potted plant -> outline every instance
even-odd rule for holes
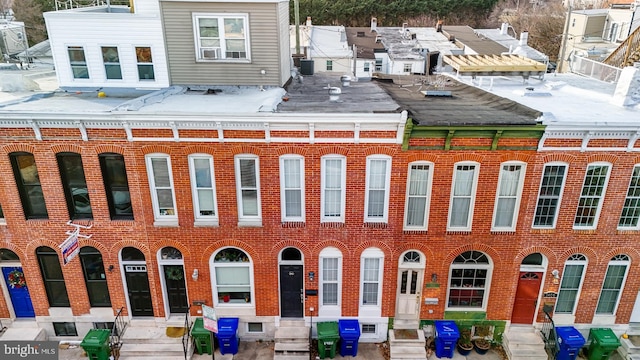
[[[493,335],[490,325],[477,325],[476,324],[474,334],[479,337],[475,339],[474,342],[475,349],[478,354],[483,354],[487,353],[491,346],[491,342],[487,338]]]
[[[469,354],[473,349],[473,345],[471,341],[471,329],[469,328],[461,328],[460,331],[460,337],[457,344],[458,351],[461,355],[465,356]]]

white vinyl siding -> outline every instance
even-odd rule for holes
[[[195,225],[202,225],[219,226],[218,214],[216,194],[214,168],[212,156],[204,154],[194,154],[189,156],[189,165],[193,202],[195,221]]]
[[[477,185],[479,168],[479,164],[475,163],[459,163],[454,166],[454,170],[451,193],[448,224],[447,230],[452,231],[470,231],[472,226],[473,212]]]
[[[235,158],[235,168],[238,214],[238,218],[239,226],[262,226],[261,207],[259,169],[259,160],[257,156],[246,154],[244,155],[237,155]]]
[[[636,165],[633,170],[622,212],[619,221],[618,228],[626,230],[627,229],[637,230],[640,224],[639,220],[640,216],[640,165]]]
[[[405,230],[427,230],[429,213],[432,179],[432,163],[422,162],[410,163],[407,177],[406,200],[405,204],[404,227]]]
[[[576,306],[579,298],[582,285],[587,264],[587,258],[581,254],[574,254],[566,261],[562,275],[562,277],[555,308],[554,313],[559,314],[575,314]]]
[[[587,168],[576,214],[574,222],[574,229],[593,229],[597,228],[598,219],[602,206],[608,181],[610,168],[610,164],[603,163],[597,164],[590,164]]]
[[[515,231],[519,208],[523,187],[525,175],[526,165],[519,163],[503,163],[500,172],[493,218],[493,225],[492,230],[497,231]]]
[[[372,155],[367,158],[366,176],[365,185],[365,222],[371,222],[386,223],[388,219],[389,195],[391,167],[391,157],[382,155]]]
[[[346,157],[338,155],[327,155],[322,157],[321,178],[321,222],[345,222],[345,211],[346,171]]]
[[[305,222],[305,208],[304,157],[297,155],[284,155],[280,157],[280,184],[281,206],[281,220],[284,222]]]
[[[177,225],[178,220],[175,197],[170,157],[166,154],[150,154],[146,156],[147,173],[148,175],[155,220],[155,225],[160,225],[165,223],[168,225]]]
[[[561,202],[562,195],[567,174],[568,165],[557,163],[550,163],[545,165],[540,185],[533,226],[535,228],[555,228]]]
[[[337,317],[341,316],[342,268],[342,254],[337,248],[329,247],[322,250],[320,254],[319,269],[319,282],[320,286],[319,293],[319,316],[333,316]]]
[[[244,14],[224,13],[225,14],[207,13],[193,13],[193,23],[196,55],[195,53],[196,61],[235,61],[240,60],[244,62],[250,61],[250,53],[248,15]]]

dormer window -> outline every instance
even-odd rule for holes
[[[193,15],[194,33],[196,56],[196,60],[200,62],[214,61],[218,61],[250,60],[249,46],[248,41],[248,14],[206,14],[200,13]]]

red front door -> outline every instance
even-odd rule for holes
[[[530,272],[521,272],[517,288],[511,321],[512,323],[521,324],[532,324],[538,307],[537,303],[542,277],[542,273]]]

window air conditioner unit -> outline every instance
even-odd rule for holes
[[[208,48],[206,49],[201,49],[202,58],[208,60],[213,60],[220,59],[220,53],[221,49],[219,48]]]

